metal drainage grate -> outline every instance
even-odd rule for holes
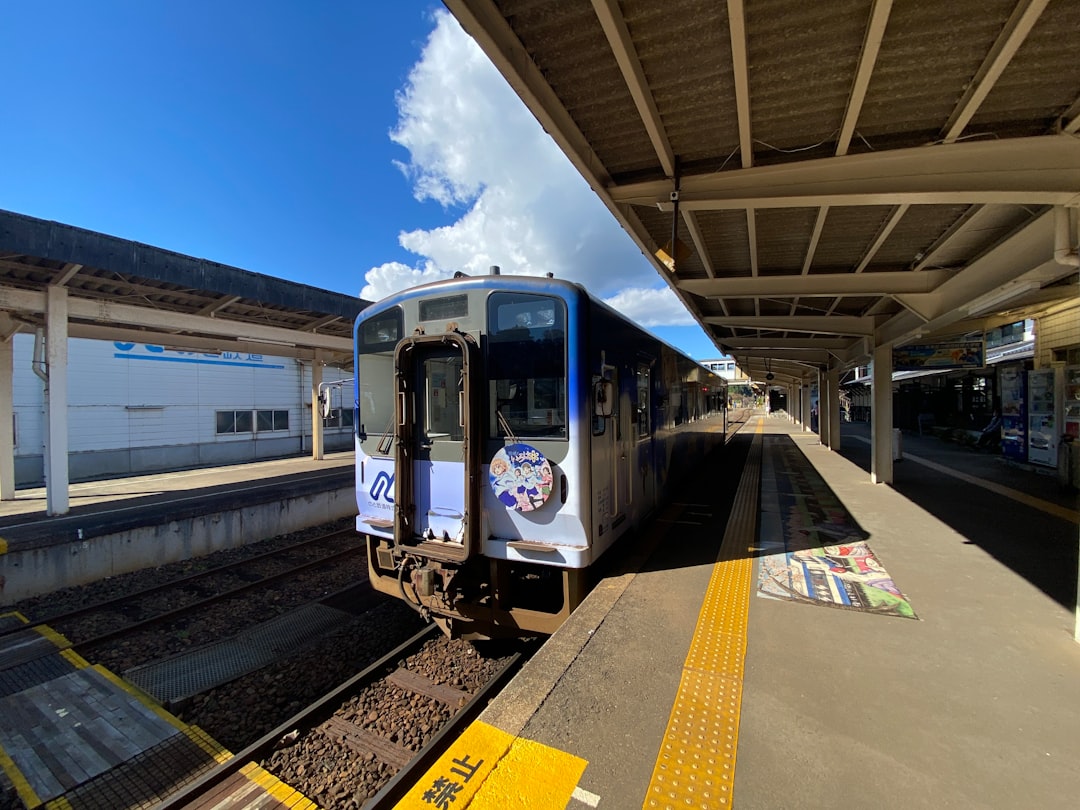
[[[155,697],[164,704],[174,703],[235,679],[269,664],[279,658],[293,653],[301,647],[351,620],[352,616],[345,612],[317,604],[310,605],[244,631],[230,639],[213,643],[187,653],[131,669],[124,673],[124,678]]]

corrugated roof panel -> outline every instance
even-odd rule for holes
[[[833,153],[851,88],[853,71],[857,65],[871,4],[868,0],[832,0],[829,4],[807,3],[802,0],[769,0],[747,4],[745,13],[748,35],[748,66],[755,163],[784,162],[790,158],[782,150],[822,143],[822,154]],[[797,158],[806,159],[806,153],[798,153]]]
[[[818,212],[818,208],[784,208],[780,209],[759,209],[755,211],[757,243],[759,275],[801,274]]]
[[[727,153],[739,143],[729,32],[726,7],[711,0],[695,0],[671,3],[656,3],[649,0],[633,0],[621,4],[624,15],[673,152],[685,165],[711,160],[719,153]],[[692,74],[685,70],[679,53],[691,46],[699,56]]]
[[[1057,118],[1080,96],[1080,61],[1076,48],[1077,36],[1080,32],[1080,3],[1075,0],[1052,0],[968,125],[967,131],[977,132],[990,127],[1000,135],[1022,136],[1043,134],[1053,129]],[[1072,36],[1063,36],[1063,32],[1071,32]]]
[[[895,0],[886,29],[880,52],[856,129],[872,148],[914,146],[936,139],[956,106],[963,88],[975,75],[1015,6],[1015,0],[957,0],[947,3],[926,2],[922,0]],[[852,143],[852,152],[865,151],[864,145]]]
[[[656,153],[640,120],[628,88],[591,5],[570,0],[550,0],[546,2],[531,2],[527,0],[501,0],[496,4],[510,22],[515,32],[611,175],[655,170],[658,164]]]
[[[898,271],[910,269],[942,234],[968,210],[967,205],[914,205],[909,208],[866,268],[866,272],[883,271]]]
[[[746,214],[744,210],[698,211],[697,219],[703,238],[713,262],[713,267],[716,277],[751,276],[750,257]]]
[[[859,265],[893,211],[893,206],[836,206],[829,209],[810,270],[811,273],[835,273],[852,271]]]

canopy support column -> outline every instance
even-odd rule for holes
[[[13,385],[13,336],[5,340],[0,340],[0,500],[15,500],[14,460]]]
[[[871,482],[891,484],[893,480],[892,430],[893,424],[892,391],[892,346],[875,346],[871,369],[872,391],[871,422],[871,440],[872,444],[871,465]]]
[[[45,402],[46,406],[44,471],[45,475],[47,515],[64,515],[69,511],[68,422],[67,364],[68,360],[68,290],[64,287],[53,285],[48,287],[46,301],[46,371]]]
[[[826,417],[828,421],[828,438],[827,445],[830,450],[838,451],[841,445],[840,426],[840,415],[839,382],[840,372],[838,366],[830,366],[825,375],[828,407]]]
[[[312,460],[324,460],[324,426],[322,410],[319,394],[323,376],[323,363],[322,352],[316,348],[311,366],[311,394],[312,416]]]

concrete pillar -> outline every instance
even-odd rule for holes
[[[322,354],[317,348],[311,366],[312,371],[311,378],[312,431],[312,460],[322,460],[324,456],[324,431],[323,418],[319,396],[319,389],[322,382],[323,371]]]
[[[831,450],[838,451],[841,447],[839,384],[840,372],[838,367],[832,365],[826,373],[826,386],[828,390],[828,405],[829,435],[828,446]]]
[[[818,401],[818,430],[820,443],[826,446],[829,446],[829,421],[827,416],[828,410],[828,396],[826,375],[824,371],[820,369],[817,371],[818,377],[819,403]]]
[[[871,439],[872,445],[871,468],[871,482],[876,483],[893,483],[892,432],[893,423],[892,404],[892,346],[874,348],[871,370],[872,391],[871,420]]]
[[[13,398],[13,336],[5,340],[0,340],[0,500],[15,500],[14,462]]]
[[[809,383],[804,381],[801,393],[801,403],[803,418],[803,428],[806,432],[811,430],[811,419],[810,415],[811,407],[811,389]]]
[[[46,511],[49,516],[66,514],[69,510],[68,425],[67,367],[68,357],[68,296],[66,287],[48,286],[46,302],[46,367],[48,378],[45,400],[46,407],[44,468],[46,487]]]

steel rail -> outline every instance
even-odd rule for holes
[[[350,528],[338,531],[269,551],[204,571],[194,573],[156,585],[150,586],[131,593],[105,600],[61,613],[53,614],[27,624],[0,630],[0,637],[31,628],[58,623],[91,613],[108,611],[113,607],[172,588],[181,586],[247,565],[253,562],[284,554],[312,545],[341,537],[355,536],[355,530]]]
[[[441,631],[436,625],[427,625],[413,636],[362,671],[323,696],[257,740],[156,806],[154,810],[173,810],[188,806],[238,772],[250,762],[257,762],[266,758],[286,739],[311,730],[331,714],[344,702],[383,677],[395,668],[400,660],[407,657]]]
[[[160,624],[215,603],[290,577],[298,573],[333,562],[341,558],[362,553],[366,550],[362,547],[348,549],[260,579],[158,615],[107,632],[83,641],[74,642],[72,646],[79,651],[94,648],[109,640]],[[365,570],[362,575],[365,580],[367,575]]]

